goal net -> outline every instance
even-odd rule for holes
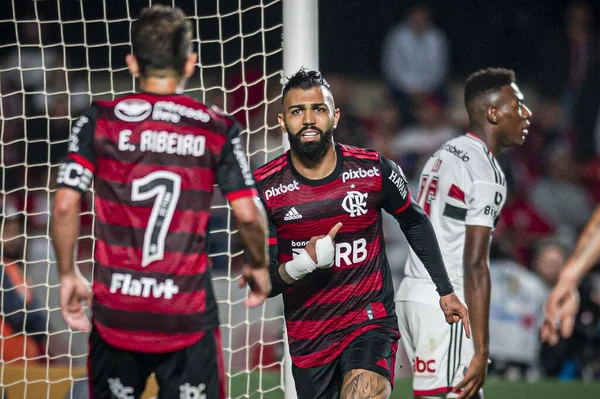
[[[159,3],[181,7],[191,20],[195,30],[195,49],[199,54],[199,67],[187,85],[186,93],[204,102],[216,105],[236,117],[243,127],[243,138],[254,169],[282,152],[282,142],[276,116],[279,109],[282,71],[282,0],[125,0],[69,2],[53,0],[33,2],[15,0],[0,9],[0,78],[1,167],[0,215],[2,267],[0,361],[0,388],[11,398],[85,398],[87,390],[86,383],[87,335],[69,330],[61,315],[56,261],[49,234],[50,213],[58,167],[66,153],[71,126],[93,100],[110,99],[136,90],[135,82],[126,69],[125,56],[131,50],[130,25],[143,7]],[[281,302],[273,300],[263,307],[249,310],[244,307],[245,291],[238,288],[238,274],[243,261],[241,245],[226,202],[216,189],[210,232],[210,253],[214,266],[214,292],[218,298],[229,398],[283,398],[283,323]],[[81,271],[91,282],[94,263],[94,192],[93,188],[83,197],[76,260]],[[155,396],[156,388],[150,380],[145,397]],[[191,391],[186,398],[202,398]]]

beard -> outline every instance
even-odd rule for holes
[[[308,126],[304,127],[296,134],[290,132],[286,125],[286,127],[291,150],[301,158],[311,162],[318,162],[323,158],[332,142],[333,133],[334,129],[333,126],[328,130],[324,132],[316,126]],[[302,142],[301,137],[302,133],[307,130],[314,130],[318,132],[320,140],[308,142]]]

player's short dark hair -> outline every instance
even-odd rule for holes
[[[307,90],[313,87],[326,87],[330,92],[331,90],[329,83],[325,80],[320,71],[316,71],[307,69],[303,67],[297,72],[290,77],[284,85],[282,95],[282,103],[287,93],[290,89],[299,88]]]
[[[173,74],[177,76],[182,76],[184,67],[187,57],[192,50],[192,26],[181,9],[162,5],[156,5],[149,8],[144,8],[140,14],[139,19],[132,24],[132,51],[138,62],[140,69],[140,73],[143,77],[152,76],[164,77]]]
[[[465,85],[464,96],[465,106],[468,107],[471,102],[480,96],[498,91],[504,86],[509,85],[515,82],[515,74],[513,70],[502,68],[487,68],[472,73],[467,79]]]

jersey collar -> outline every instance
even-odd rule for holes
[[[480,143],[493,155],[493,152],[481,138],[475,134],[467,131],[466,136],[469,137],[474,140],[479,142]]]

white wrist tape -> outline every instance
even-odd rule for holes
[[[290,261],[285,264],[285,268],[289,276],[296,280],[301,278],[315,270],[318,266],[312,260],[309,254],[305,251],[301,251],[301,253],[297,257]]]
[[[299,256],[285,264],[285,268],[289,276],[296,280],[297,280],[312,272],[318,268],[328,268],[332,266],[334,262],[335,250],[332,240],[329,236],[326,236],[316,241],[316,247],[317,263],[313,262],[310,256],[306,251],[302,251]]]
[[[328,235],[316,241],[317,268],[328,268],[332,266],[334,261],[335,253],[335,248],[332,241],[331,237]]]

